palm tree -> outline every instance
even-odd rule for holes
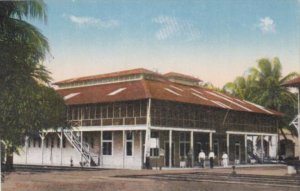
[[[34,76],[45,82],[49,82],[50,78],[49,76],[45,75],[45,68],[41,67],[41,63],[45,58],[46,55],[49,50],[49,46],[46,37],[35,27],[23,20],[26,19],[37,19],[46,22],[47,17],[46,14],[46,7],[43,1],[35,0],[29,0],[25,1],[0,1],[0,47],[2,51],[0,53],[0,67],[1,65],[0,78],[1,82],[8,82],[13,79],[22,77],[27,78],[29,73],[32,78]],[[38,74],[44,74],[42,75],[36,75]]]
[[[0,1],[0,81],[0,109],[1,113],[0,120],[0,141],[5,142],[6,146],[7,158],[6,162],[8,166],[12,166],[12,153],[21,143],[21,138],[25,135],[45,129],[59,127],[65,127],[66,123],[65,114],[65,107],[63,99],[47,84],[51,81],[50,74],[42,63],[49,51],[49,46],[46,37],[35,27],[23,19],[37,19],[46,22],[46,6],[42,0],[27,0],[25,1]]]
[[[294,112],[296,111],[297,98],[288,88],[280,85],[295,77],[299,75],[295,72],[290,73],[283,77],[282,74],[282,67],[279,59],[275,58],[272,60],[265,58],[259,59],[257,67],[253,67],[248,70],[247,75],[238,77],[236,79],[234,82],[227,83],[223,88],[224,91],[232,95],[258,104],[287,114],[287,115],[280,120],[280,131],[282,127],[283,128],[288,128],[291,132],[295,134],[295,131],[288,126],[291,119],[290,116],[294,116]]]
[[[284,83],[299,75],[295,72],[290,73],[282,78],[282,71],[281,73],[282,67],[279,58],[274,58],[272,61],[268,59],[264,58],[258,61],[258,68],[251,68],[251,73],[253,76],[254,82],[253,80],[253,85],[256,91],[254,96],[252,97],[252,101],[263,106],[280,111],[283,106],[288,105],[296,105],[297,100],[294,94],[290,92],[288,88],[282,86],[280,85]]]

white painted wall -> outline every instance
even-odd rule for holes
[[[62,149],[62,159],[61,156],[61,152],[60,147],[57,147],[57,142],[58,140],[55,136],[54,143],[54,147],[52,148],[49,140],[49,144],[47,149],[46,144],[44,140],[44,150],[42,156],[42,148],[39,148],[37,143],[34,148],[31,140],[31,147],[26,148],[25,146],[19,150],[20,155],[14,154],[14,163],[16,164],[51,165],[57,165],[70,166],[70,161],[72,157],[74,167],[75,166],[80,166],[81,156],[77,150],[73,148],[71,144],[66,139],[66,147]],[[131,168],[140,169],[142,166],[141,162],[142,157],[141,155],[140,140],[140,136],[139,131],[134,131],[133,152],[133,156],[129,156],[123,155],[123,136],[122,131],[113,131],[113,152],[111,156],[102,156],[101,167],[108,168]],[[94,136],[94,147],[93,152],[99,155],[100,149],[100,132],[90,132],[83,135]]]
[[[130,168],[141,169],[142,167],[142,160],[140,144],[140,136],[138,131],[134,131],[133,156],[126,156],[125,154],[125,146],[124,149],[124,156],[123,153],[123,135],[121,131],[114,131],[113,134],[113,151],[111,156],[102,156],[102,163],[104,168]],[[126,142],[124,142],[124,147],[126,144]]]
[[[62,159],[61,156],[61,152],[60,148],[57,148],[57,138],[55,138],[54,141],[54,146],[55,147],[51,148],[50,142],[47,149],[45,142],[44,145],[44,151],[42,151],[42,147],[38,148],[38,143],[34,148],[32,143],[31,142],[31,147],[26,148],[26,147],[21,148],[20,151],[20,155],[14,153],[14,163],[17,164],[24,164],[43,165],[41,164],[48,165],[57,165],[70,166],[70,159],[72,158],[74,166],[79,166],[79,163],[81,159],[79,152],[76,151],[67,140],[66,142],[66,146],[62,151]]]
[[[269,156],[272,158],[276,158],[277,156],[278,144],[278,140],[277,136],[271,136],[270,139],[268,135],[266,138],[265,136],[265,140],[268,141],[269,141]]]

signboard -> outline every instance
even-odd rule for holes
[[[157,138],[150,138],[150,148],[159,148],[159,139]]]
[[[165,154],[165,150],[161,148],[160,150],[159,148],[159,156],[164,156]]]

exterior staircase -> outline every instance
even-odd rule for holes
[[[87,167],[94,166],[98,166],[99,162],[99,158],[98,155],[90,151],[90,149],[89,144],[83,141],[82,140],[82,145],[81,142],[80,137],[74,134],[72,130],[71,132],[70,130],[68,131],[64,131],[64,134],[67,139],[71,144],[81,155],[84,160],[85,161],[80,164],[82,166],[89,166]]]

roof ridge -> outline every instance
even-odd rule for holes
[[[157,72],[152,71],[148,69],[142,68],[134,68],[136,69],[125,70],[113,72],[99,74],[84,76],[73,78],[65,79],[67,80],[58,81],[52,84],[57,85],[67,83],[78,82],[94,80],[101,79],[116,77],[123,76],[128,76],[138,74],[151,74],[164,77],[163,76]]]
[[[181,73],[175,72],[169,72],[164,74],[163,75],[163,76],[168,77],[177,77],[189,79],[194,80],[199,82],[201,81],[203,81],[198,78],[191,75]]]

